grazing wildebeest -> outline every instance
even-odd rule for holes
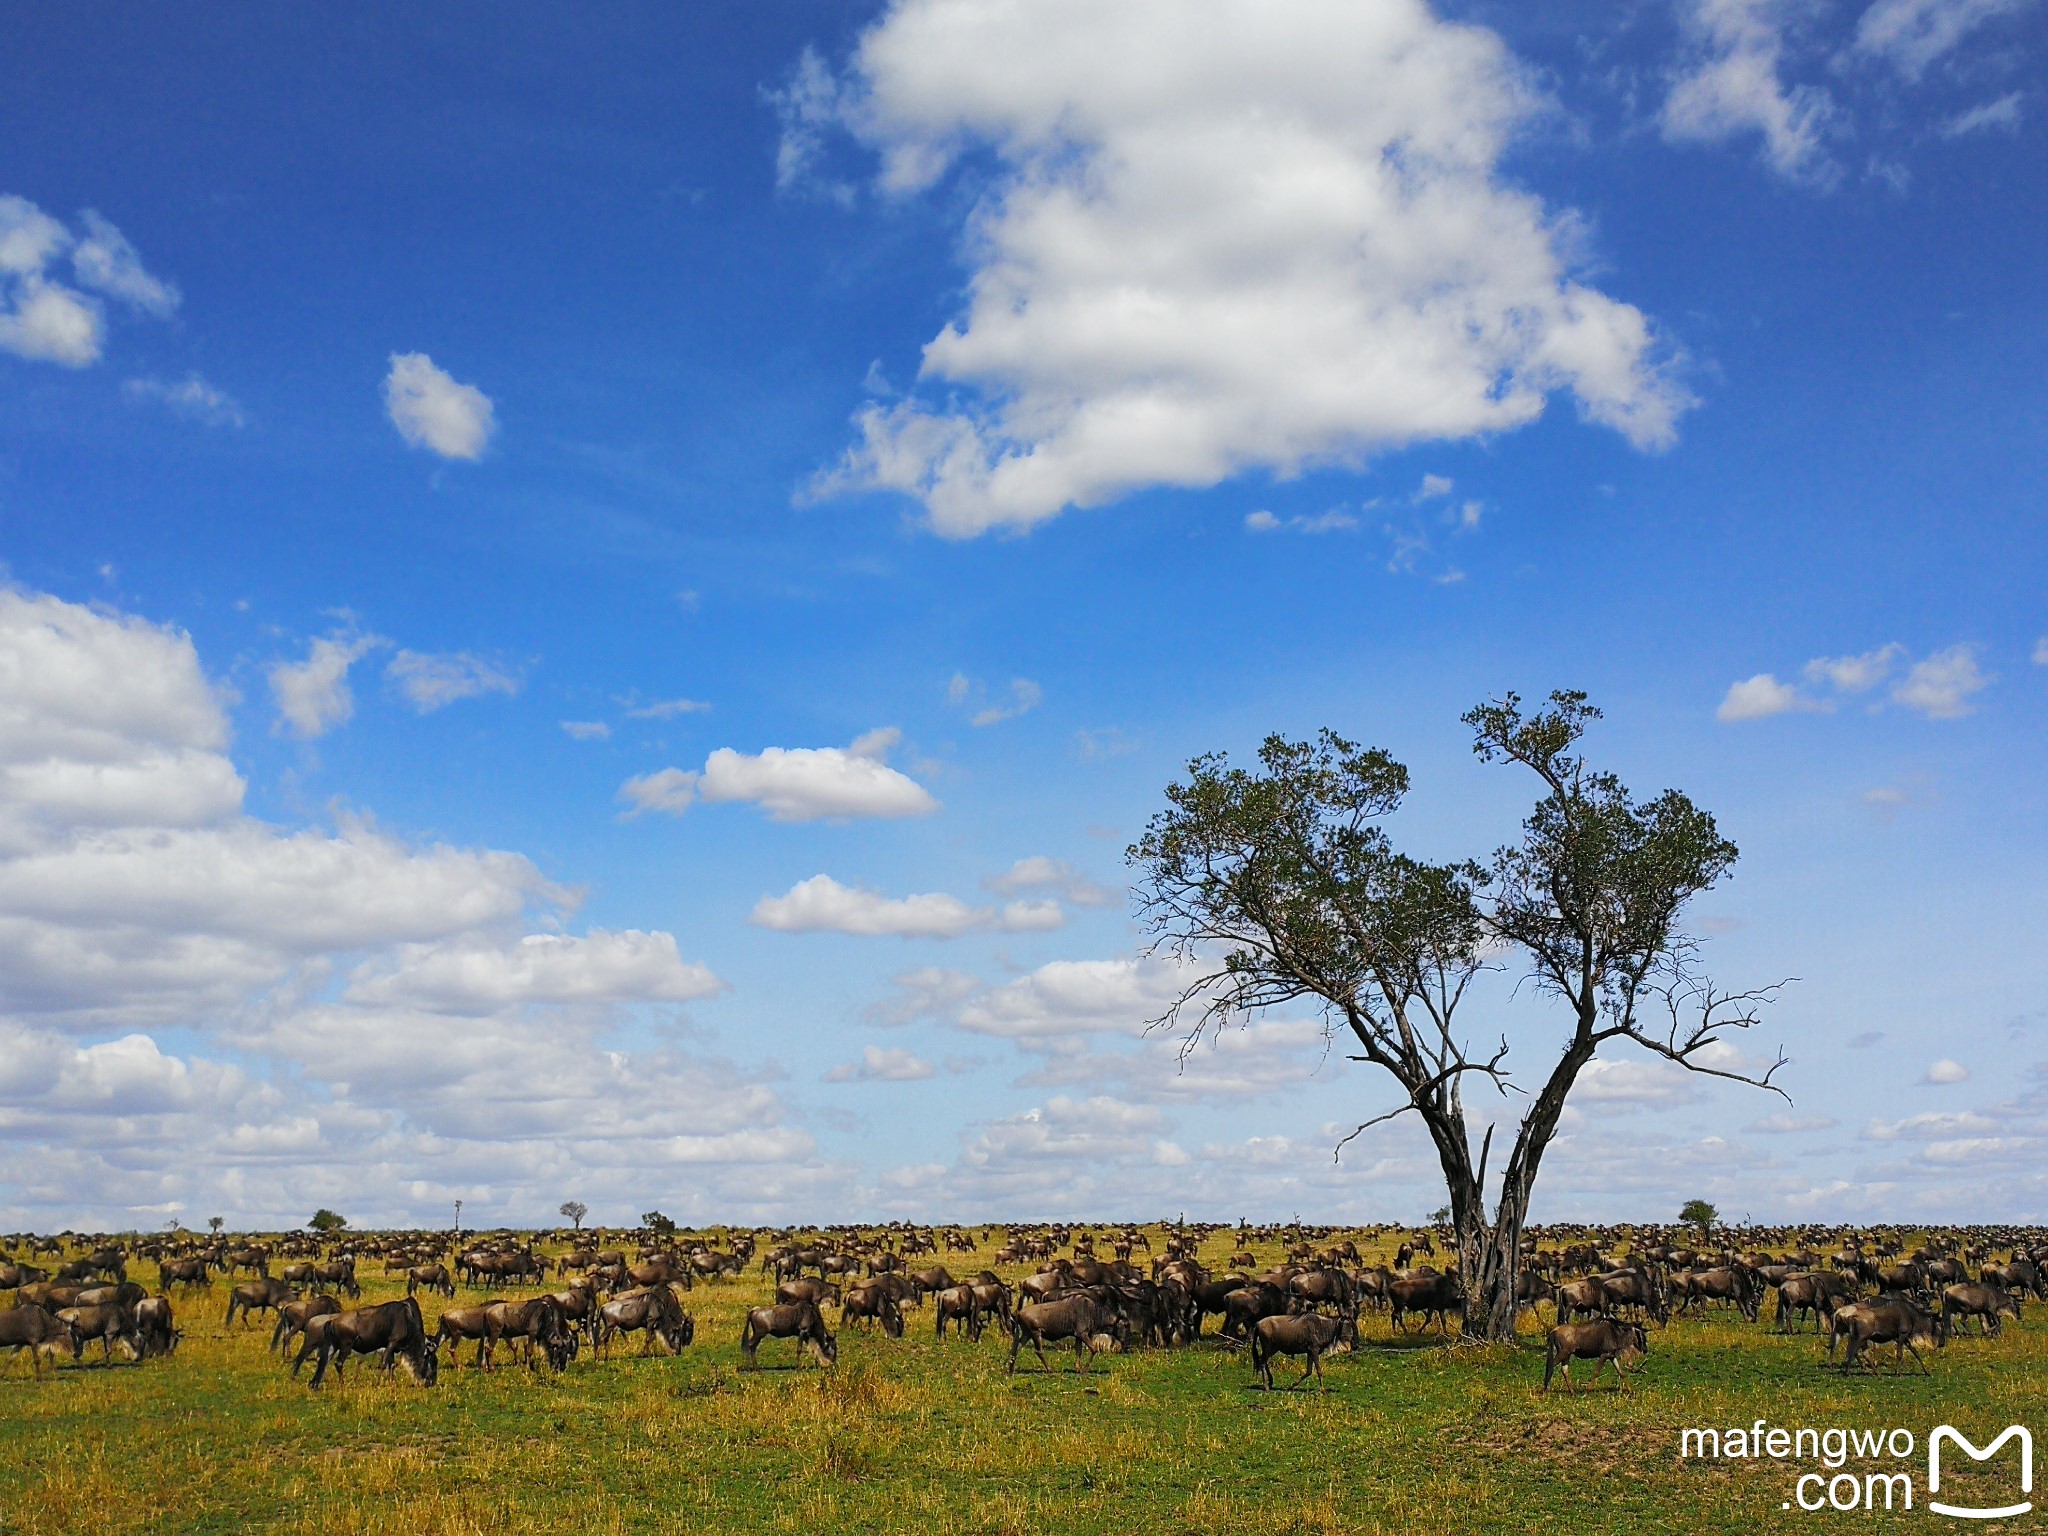
[[[745,1363],[754,1367],[759,1343],[768,1338],[794,1338],[797,1342],[797,1357],[800,1364],[806,1342],[814,1348],[822,1364],[828,1366],[836,1361],[836,1341],[826,1329],[821,1312],[813,1302],[801,1302],[751,1309],[743,1326],[740,1347]]]
[[[77,1329],[54,1313],[30,1302],[0,1312],[0,1349],[9,1349],[17,1353],[24,1349],[29,1352],[35,1377],[41,1379],[43,1354],[67,1343],[74,1361],[82,1355],[83,1341]]]
[[[2009,1315],[2016,1321],[2021,1320],[2021,1304],[2018,1298],[1996,1284],[1980,1283],[1959,1283],[1946,1286],[1942,1292],[1938,1335],[1939,1343],[1944,1347],[1950,1336],[1957,1331],[1957,1320],[1978,1317],[1988,1335],[1997,1336],[2002,1330],[2001,1315]]]
[[[266,1278],[237,1284],[232,1288],[223,1326],[231,1324],[239,1312],[246,1329],[249,1325],[249,1313],[275,1309],[295,1299],[296,1293],[292,1287],[279,1280]]]
[[[694,1339],[694,1319],[684,1310],[668,1283],[655,1287],[628,1292],[607,1301],[600,1307],[596,1327],[598,1353],[607,1352],[612,1338],[621,1332],[644,1331],[642,1355],[651,1354],[657,1338],[676,1355]]]
[[[496,1344],[507,1338],[522,1342],[528,1368],[537,1369],[533,1346],[538,1343],[553,1368],[558,1372],[564,1369],[575,1348],[575,1336],[566,1326],[560,1309],[552,1297],[546,1295],[517,1302],[499,1301],[490,1303],[485,1306],[486,1335],[483,1347],[484,1366],[487,1371],[492,1369]]]
[[[287,1301],[277,1306],[277,1318],[269,1348],[280,1353],[288,1346],[293,1338],[307,1331],[315,1319],[340,1314],[341,1302],[333,1296],[318,1294],[304,1299]]]
[[[1074,1340],[1078,1371],[1086,1370],[1089,1357],[1096,1351],[1116,1348],[1120,1342],[1117,1321],[1102,1304],[1089,1295],[1071,1295],[1049,1301],[1024,1303],[1016,1307],[1011,1323],[1012,1345],[1008,1369],[1014,1375],[1018,1353],[1028,1340],[1044,1368],[1050,1369],[1043,1348],[1044,1341]]]
[[[2048,1280],[2041,1268],[2029,1259],[2016,1255],[2010,1263],[2002,1265],[1995,1264],[1985,1265],[1979,1277],[1985,1282],[1999,1285],[2013,1294],[2031,1293],[2039,1299],[2048,1300]]]
[[[1626,1389],[1626,1375],[1622,1361],[1625,1354],[1648,1356],[1646,1330],[1640,1325],[1608,1318],[1589,1323],[1557,1325],[1549,1331],[1544,1376],[1544,1390],[1549,1390],[1554,1372],[1561,1366],[1564,1380],[1569,1390],[1578,1390],[1571,1380],[1570,1367],[1574,1359],[1596,1359],[1595,1380],[1607,1363],[1613,1363],[1621,1389]]]
[[[339,1377],[348,1358],[355,1355],[381,1354],[381,1369],[390,1370],[395,1361],[403,1361],[416,1383],[432,1387],[438,1375],[438,1343],[428,1337],[417,1298],[407,1298],[331,1315],[308,1329],[293,1374],[311,1353],[317,1360],[310,1386],[319,1388],[331,1363]]]
[[[141,1341],[143,1358],[147,1358],[153,1354],[167,1356],[174,1352],[181,1335],[176,1328],[171,1302],[167,1297],[146,1298],[137,1303],[135,1310],[136,1331]]]
[[[112,1346],[119,1341],[139,1360],[142,1349],[133,1311],[119,1306],[93,1305],[64,1308],[57,1315],[60,1321],[70,1324],[82,1342],[101,1341],[103,1348],[103,1364],[110,1364]]]
[[[1436,1318],[1442,1332],[1448,1334],[1448,1311],[1463,1305],[1462,1287],[1457,1274],[1419,1274],[1395,1280],[1389,1288],[1390,1318],[1391,1325],[1406,1331],[1405,1314],[1418,1313],[1425,1329],[1432,1315]]]
[[[841,1304],[842,1324],[850,1324],[865,1320],[878,1320],[887,1334],[892,1337],[902,1337],[905,1326],[896,1297],[888,1288],[871,1283],[855,1287],[845,1292]]]
[[[1920,1342],[1937,1342],[1937,1322],[1913,1303],[1898,1297],[1890,1297],[1871,1302],[1859,1302],[1837,1309],[1829,1318],[1828,1356],[1832,1360],[1836,1339],[1846,1339],[1844,1371],[1855,1365],[1867,1346],[1891,1342],[1897,1346],[1897,1363],[1902,1366],[1905,1353],[1911,1352],[1925,1374],[1926,1364],[1917,1347]]]
[[[406,1269],[408,1295],[413,1295],[420,1289],[441,1293],[451,1299],[455,1296],[455,1284],[444,1264],[438,1263],[411,1266]]]
[[[1322,1378],[1320,1359],[1326,1353],[1351,1350],[1357,1345],[1356,1310],[1330,1316],[1310,1313],[1296,1316],[1271,1316],[1260,1319],[1253,1325],[1250,1342],[1250,1362],[1269,1392],[1272,1388],[1271,1359],[1276,1355],[1304,1355],[1307,1361],[1299,1386],[1313,1374],[1319,1382]]]

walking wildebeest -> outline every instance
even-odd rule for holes
[[[1589,1323],[1557,1325],[1549,1331],[1546,1353],[1544,1389],[1549,1391],[1553,1373],[1561,1364],[1564,1380],[1569,1390],[1578,1390],[1571,1380],[1570,1367],[1574,1359],[1592,1358],[1596,1360],[1595,1380],[1607,1363],[1613,1363],[1621,1388],[1626,1389],[1626,1375],[1622,1362],[1624,1354],[1648,1355],[1646,1330],[1640,1325],[1608,1318]]]
[[[57,1315],[60,1321],[70,1324],[81,1342],[100,1341],[103,1347],[103,1364],[111,1364],[111,1348],[117,1342],[122,1343],[138,1361],[143,1350],[132,1309],[110,1305],[89,1305],[61,1309]]]
[[[328,1316],[309,1328],[299,1356],[293,1367],[294,1376],[310,1352],[317,1360],[310,1387],[319,1388],[331,1363],[340,1378],[346,1360],[355,1355],[381,1354],[381,1369],[390,1370],[396,1361],[403,1361],[416,1383],[432,1387],[438,1375],[438,1343],[428,1338],[417,1299],[410,1297]]]
[[[1404,1318],[1407,1313],[1418,1313],[1422,1319],[1421,1327],[1427,1328],[1430,1317],[1435,1316],[1442,1332],[1448,1334],[1448,1310],[1462,1308],[1464,1296],[1457,1274],[1419,1274],[1395,1280],[1388,1288],[1391,1325],[1406,1332]]]
[[[1855,1365],[1867,1346],[1891,1342],[1897,1346],[1897,1363],[1902,1366],[1905,1353],[1911,1352],[1925,1374],[1926,1366],[1917,1346],[1921,1342],[1938,1342],[1935,1320],[1913,1303],[1898,1297],[1890,1297],[1871,1302],[1859,1302],[1837,1309],[1829,1319],[1828,1357],[1832,1360],[1836,1339],[1846,1338],[1844,1371]]]
[[[282,1354],[293,1338],[307,1331],[316,1318],[340,1314],[341,1304],[337,1298],[322,1293],[302,1299],[287,1301],[276,1305],[277,1318],[269,1348]]]
[[[1999,1285],[1958,1283],[1946,1286],[1942,1292],[1938,1334],[1939,1343],[1944,1347],[1950,1336],[1957,1331],[1957,1319],[1978,1318],[1987,1334],[1995,1336],[2002,1332],[2001,1314],[2011,1316],[2017,1323],[2021,1318],[2021,1301]]]
[[[231,1325],[239,1311],[246,1329],[249,1325],[249,1313],[275,1309],[295,1299],[296,1293],[292,1287],[279,1280],[266,1278],[237,1284],[232,1288],[223,1326]]]
[[[143,1358],[154,1355],[170,1356],[182,1336],[176,1328],[171,1302],[166,1296],[142,1299],[135,1307],[136,1332],[141,1341]]]
[[[1030,1342],[1044,1368],[1050,1369],[1043,1348],[1044,1341],[1074,1340],[1078,1371],[1086,1370],[1089,1357],[1096,1351],[1118,1347],[1117,1323],[1103,1305],[1088,1295],[1072,1295],[1049,1301],[1018,1304],[1011,1322],[1012,1346],[1008,1369],[1014,1375],[1017,1356],[1025,1342]]]
[[[407,1295],[414,1295],[420,1288],[442,1294],[451,1299],[455,1296],[455,1285],[445,1265],[438,1263],[409,1266],[405,1271],[407,1278]]]
[[[575,1336],[567,1328],[560,1309],[552,1297],[545,1295],[517,1302],[499,1301],[485,1304],[486,1337],[483,1346],[484,1369],[493,1370],[496,1343],[508,1338],[523,1342],[528,1369],[537,1369],[533,1346],[538,1342],[552,1367],[558,1372],[564,1369],[575,1348]]]
[[[806,1342],[813,1347],[824,1366],[836,1362],[836,1341],[826,1329],[821,1312],[813,1302],[799,1302],[751,1309],[743,1326],[740,1347],[745,1363],[754,1367],[759,1343],[768,1338],[794,1338],[797,1342],[797,1357],[800,1364]]]
[[[74,1361],[82,1356],[83,1342],[77,1329],[54,1313],[30,1302],[0,1312],[0,1349],[10,1349],[17,1353],[25,1349],[29,1352],[35,1377],[41,1379],[43,1354],[59,1345],[68,1344]]]
[[[1251,1364],[1269,1392],[1272,1388],[1271,1359],[1276,1355],[1304,1355],[1307,1361],[1299,1386],[1313,1374],[1318,1381],[1323,1380],[1320,1359],[1326,1353],[1355,1349],[1357,1342],[1356,1312],[1348,1311],[1333,1317],[1312,1313],[1295,1316],[1271,1316],[1259,1319],[1252,1327],[1250,1343]]]

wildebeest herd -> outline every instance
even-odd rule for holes
[[[773,1341],[829,1367],[839,1358],[839,1330],[873,1330],[898,1339],[920,1313],[936,1339],[978,1345],[993,1325],[1013,1373],[1025,1351],[1049,1369],[1047,1346],[1072,1350],[1080,1372],[1099,1354],[1191,1348],[1208,1338],[1244,1352],[1256,1380],[1271,1388],[1276,1358],[1301,1359],[1301,1380],[1320,1379],[1325,1358],[1361,1348],[1361,1318],[1383,1313],[1389,1336],[1454,1333],[1464,1300],[1447,1234],[1429,1230],[1223,1226],[934,1228],[900,1225],[769,1231],[452,1234],[411,1232],[231,1239],[188,1234],[140,1239],[19,1235],[0,1241],[0,1350],[28,1353],[36,1379],[51,1361],[107,1365],[172,1358],[183,1333],[173,1309],[223,1304],[222,1324],[237,1337],[268,1325],[268,1346],[295,1377],[310,1363],[313,1387],[363,1358],[431,1387],[445,1368],[496,1371],[501,1359],[560,1373],[583,1355],[606,1360],[625,1336],[640,1335],[639,1355],[680,1354],[698,1335],[687,1298],[698,1285],[761,1285],[765,1303],[746,1308],[736,1343],[743,1368]],[[1517,1296],[1545,1336],[1544,1387],[1572,1387],[1575,1362],[1624,1372],[1649,1354],[1652,1330],[1713,1311],[1782,1333],[1812,1329],[1844,1369],[1873,1366],[1886,1344],[1897,1367],[1972,1330],[1995,1338],[2029,1298],[2048,1299],[2048,1234],[2034,1229],[1718,1229],[1706,1238],[1682,1228],[1573,1226],[1531,1230]],[[364,1281],[403,1294],[365,1301]],[[1282,1257],[1260,1269],[1254,1248]],[[420,1298],[442,1304],[430,1321]]]

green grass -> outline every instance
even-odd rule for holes
[[[905,1340],[845,1328],[837,1369],[791,1368],[788,1342],[764,1344],[760,1371],[741,1371],[736,1342],[743,1310],[769,1299],[765,1277],[695,1289],[696,1343],[679,1358],[581,1357],[561,1376],[502,1368],[493,1376],[446,1368],[432,1391],[361,1366],[315,1395],[265,1351],[269,1328],[223,1330],[226,1285],[177,1303],[186,1338],[175,1359],[130,1366],[68,1365],[38,1385],[22,1360],[0,1377],[0,1531],[10,1536],[83,1536],[122,1532],[644,1532],[1185,1533],[1778,1531],[1901,1527],[1929,1516],[1785,1512],[1800,1465],[1680,1463],[1680,1427],[1772,1424],[1927,1430],[1948,1421],[1979,1439],[2013,1421],[2048,1436],[2048,1328],[2036,1314],[1998,1340],[1963,1339],[1931,1362],[1933,1374],[1844,1375],[1823,1366],[1821,1342],[1715,1316],[1652,1332],[1652,1357],[1628,1390],[1543,1394],[1538,1332],[1519,1347],[1445,1348],[1391,1336],[1383,1318],[1367,1315],[1362,1352],[1328,1362],[1326,1389],[1256,1391],[1247,1360],[1210,1339],[1191,1349],[1104,1357],[1078,1375],[1069,1350],[1043,1373],[1027,1350],[1015,1378],[1005,1374],[1008,1340],[992,1329],[978,1346],[931,1339],[929,1311],[912,1308]],[[2002,1502],[2011,1466],[1951,1474],[1957,1498]],[[366,1301],[402,1293],[365,1266]],[[987,1255],[946,1259],[956,1273],[979,1267]],[[1905,1463],[1922,1498],[1923,1453]]]

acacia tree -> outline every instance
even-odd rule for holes
[[[1140,870],[1140,908],[1162,949],[1198,971],[1159,1024],[1182,1024],[1189,1049],[1208,1031],[1276,1006],[1310,999],[1400,1091],[1399,1101],[1351,1133],[1414,1112],[1433,1142],[1445,1180],[1465,1291],[1465,1333],[1481,1339],[1511,1335],[1522,1232],[1539,1168],[1574,1084],[1605,1044],[1624,1040],[1690,1070],[1768,1087],[1784,1058],[1752,1074],[1726,1049],[1727,1033],[1754,1024],[1757,1006],[1777,989],[1721,993],[1697,972],[1694,945],[1677,924],[1685,904],[1721,879],[1738,854],[1708,814],[1675,790],[1637,802],[1614,774],[1590,772],[1575,749],[1597,711],[1580,692],[1560,692],[1530,715],[1513,693],[1464,715],[1482,761],[1522,764],[1542,786],[1517,842],[1500,847],[1489,862],[1430,863],[1397,851],[1383,826],[1409,790],[1408,771],[1383,750],[1363,749],[1325,729],[1313,743],[1268,737],[1256,771],[1231,766],[1221,753],[1196,759],[1128,856]],[[1538,992],[1561,1005],[1570,1029],[1560,1054],[1531,1093],[1513,1080],[1506,1037],[1480,1048],[1458,1016],[1473,980],[1515,956]],[[1464,1080],[1471,1074],[1527,1099],[1488,1213],[1487,1180],[1496,1126],[1488,1123],[1475,1152],[1465,1111]]]
[[[570,1218],[576,1230],[580,1232],[581,1222],[589,1211],[586,1203],[573,1199],[564,1202],[559,1208],[559,1214]]]

